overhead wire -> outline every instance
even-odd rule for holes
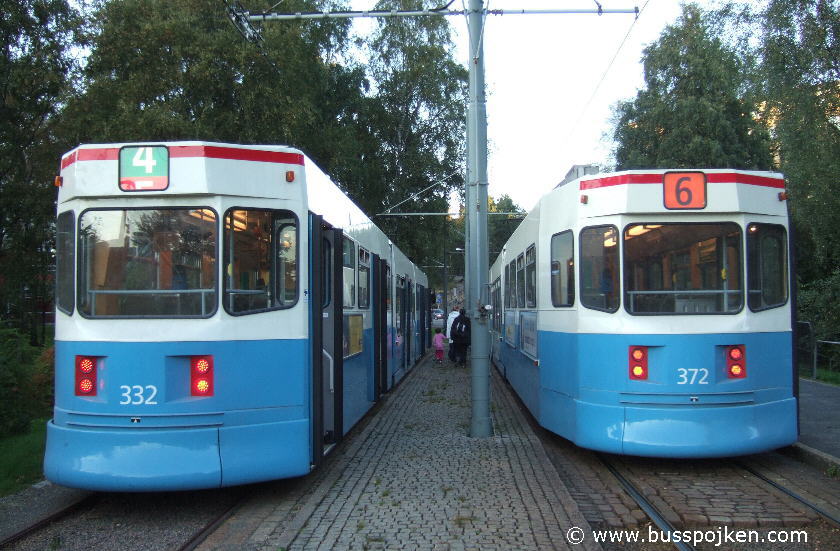
[[[589,98],[580,113],[575,123],[570,128],[569,132],[563,142],[563,146],[567,143],[576,130],[583,118],[588,108],[594,99],[606,77],[620,53],[639,19],[651,0],[646,0],[644,5],[639,10],[616,51],[602,75]],[[599,12],[601,7],[599,3]]]

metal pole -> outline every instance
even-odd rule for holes
[[[469,238],[466,245],[466,251],[469,280],[468,308],[471,319],[471,369],[472,415],[470,436],[475,437],[488,437],[493,433],[489,411],[489,330],[488,317],[484,305],[489,304],[487,281],[488,274],[487,207],[487,140],[486,103],[483,52],[483,32],[484,16],[482,0],[469,0],[468,22],[470,43],[469,76],[470,99],[467,130],[468,138],[468,200],[465,211]]]
[[[443,296],[444,326],[444,333],[447,329],[446,322],[448,319],[449,310],[448,305],[448,275],[447,262],[448,264],[447,237],[448,232],[447,229],[446,217],[443,220],[443,288],[444,292]]]

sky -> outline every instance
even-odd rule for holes
[[[641,13],[637,20],[632,14],[569,14],[488,16],[483,39],[487,96],[489,194],[495,198],[507,193],[519,206],[528,210],[560,181],[574,164],[609,164],[611,145],[605,137],[609,132],[613,106],[619,101],[632,98],[643,85],[642,50],[657,39],[666,26],[675,22],[681,11],[680,0],[598,0],[605,10],[640,7]],[[485,0],[485,7],[491,9],[598,9],[594,0]],[[466,18],[454,15],[450,20],[456,44],[455,59],[466,64],[468,56],[468,35]],[[353,9],[371,9],[375,2],[354,0]],[[455,0],[449,9],[462,9],[467,0]],[[705,6],[709,2],[702,0],[698,4]]]

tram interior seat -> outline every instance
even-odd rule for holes
[[[717,297],[711,296],[701,296],[703,297],[675,298],[675,311],[679,313],[706,313],[718,311]]]
[[[673,296],[663,295],[650,295],[640,294],[633,297],[633,313],[673,313],[675,310],[675,301]]]

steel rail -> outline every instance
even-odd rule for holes
[[[619,482],[628,494],[638,503],[641,508],[657,526],[661,532],[671,534],[678,531],[670,522],[666,520],[653,504],[646,498],[630,480],[620,473],[616,467],[607,459],[603,453],[596,453],[596,455],[604,465]],[[677,542],[671,541],[674,546],[681,551],[694,551],[694,548],[682,541]]]
[[[826,519],[834,523],[835,525],[840,526],[840,519],[793,491],[785,487],[765,476],[748,465],[740,461],[734,461],[734,463],[756,477],[780,491],[786,495],[798,501],[811,509]]]
[[[69,515],[82,508],[89,505],[93,505],[101,498],[100,494],[94,493],[89,493],[70,503],[58,510],[41,517],[25,527],[11,534],[0,541],[0,550],[23,539],[31,534],[36,532],[50,524]]]

